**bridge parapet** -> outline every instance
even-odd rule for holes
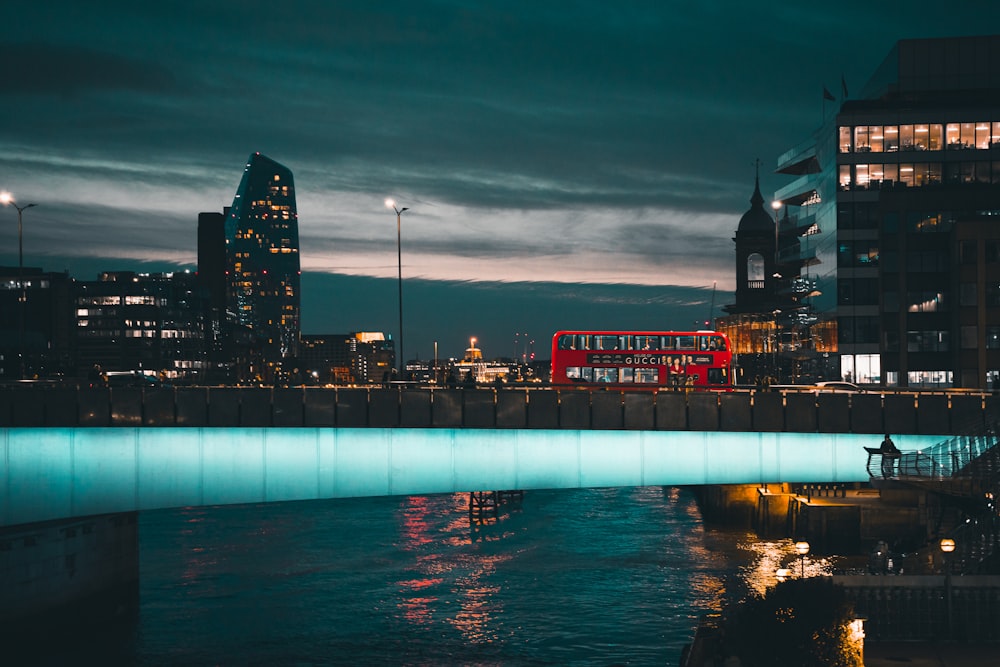
[[[420,388],[416,387],[330,388],[260,388],[208,387],[83,389],[19,387],[0,388],[0,426],[155,426],[330,427],[479,428],[716,431],[936,434],[978,433],[993,422],[986,415],[998,413],[1000,398],[976,394],[867,393],[854,395],[834,393],[761,391],[709,392],[633,392],[546,388]]]

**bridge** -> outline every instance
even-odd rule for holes
[[[138,577],[137,511],[171,507],[413,494],[617,486],[859,482],[869,480],[866,446],[874,446],[889,431],[903,451],[927,452],[954,433],[985,433],[995,406],[993,396],[943,393],[839,394],[779,392],[674,393],[527,389],[434,389],[395,387],[334,389],[238,389],[232,388],[118,389],[0,388],[0,622],[13,621],[87,598],[98,590],[134,591]]]

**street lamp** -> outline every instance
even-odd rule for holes
[[[956,546],[955,541],[950,538],[945,538],[940,540],[939,545],[942,552],[942,566],[944,570],[946,607],[949,639],[953,636],[953,620],[952,601],[951,578],[951,569],[949,561],[949,555],[955,550]]]
[[[403,353],[403,312],[402,289],[401,258],[401,213],[409,209],[407,207],[397,208],[395,200],[391,198],[386,198],[385,203],[386,207],[395,211],[397,219],[397,248],[398,270],[398,294],[399,316],[399,343],[398,347],[399,361],[399,379],[403,379],[405,368],[405,363]]]
[[[805,556],[810,552],[810,544],[806,541],[800,541],[795,543],[795,549],[800,559],[800,574],[801,578],[804,578],[804,564]]]
[[[783,203],[779,200],[773,200],[771,206],[774,211],[775,227],[774,225],[775,245],[775,263],[777,267],[779,259],[779,212],[783,205]]]
[[[36,206],[33,202],[19,207],[10,193],[0,193],[0,203],[12,205],[17,210],[18,220],[18,250],[19,254],[18,273],[18,280],[21,292],[19,300],[19,377],[23,380],[25,370],[23,345],[24,333],[24,312],[26,305],[26,290],[23,277],[23,235],[22,214],[25,209]]]

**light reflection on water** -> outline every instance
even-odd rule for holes
[[[522,503],[503,505],[498,520],[488,525],[470,525],[467,494],[185,509],[140,515],[141,596],[139,620],[131,635],[116,646],[126,664],[521,665],[676,665],[700,618],[719,609],[727,598],[767,585],[778,563],[797,562],[790,541],[758,541],[744,531],[704,529],[693,495],[683,489],[641,488],[526,491]]]

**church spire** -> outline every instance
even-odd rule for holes
[[[764,200],[760,192],[759,183],[759,169],[761,161],[758,157],[755,162],[755,189],[750,200],[752,207],[763,206]]]

